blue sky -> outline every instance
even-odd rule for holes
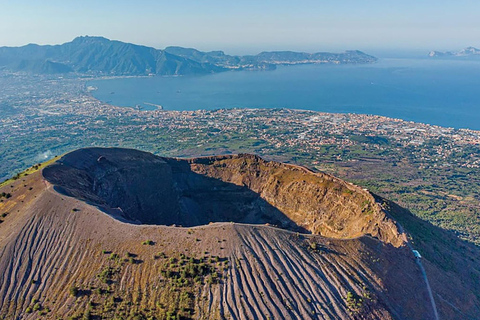
[[[194,47],[204,50],[222,49],[229,53],[255,53],[259,51],[284,49],[309,51],[357,49],[369,51],[376,50],[455,50],[471,45],[480,47],[480,1],[384,0],[363,1],[343,0],[318,1],[300,0],[296,1],[244,0],[235,2],[211,0],[129,1],[95,1],[91,0],[77,1],[46,1],[31,0],[8,1],[0,0],[0,46],[17,46],[29,43],[52,44],[67,42],[80,35],[101,35],[109,38],[161,48],[170,45]]]

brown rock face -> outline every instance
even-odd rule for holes
[[[283,228],[301,232],[308,232],[334,238],[349,239],[368,234],[399,247],[403,242],[395,223],[386,216],[369,193],[357,187],[325,174],[312,172],[302,167],[266,161],[256,156],[247,154],[190,159],[176,159],[162,158],[136,150],[91,148],[75,151],[65,156],[55,164],[44,170],[44,177],[63,193],[90,202],[119,219],[141,224],[196,226],[216,222],[237,222],[253,224],[272,224]]]

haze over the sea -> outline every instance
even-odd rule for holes
[[[115,1],[55,1],[26,1],[2,1],[0,13],[0,46],[20,46],[28,43],[57,44],[66,42],[80,35],[100,35],[108,38],[160,48],[173,45],[196,48],[204,51],[221,49],[230,54],[253,54],[261,51],[286,50],[314,52],[323,51],[339,51],[355,49],[373,53],[377,50],[454,50],[469,46],[479,46],[480,25],[478,21],[480,2],[471,0],[441,1],[428,0],[418,1],[411,0],[397,1],[371,0],[367,1],[349,0],[334,1],[316,0],[304,0],[294,1],[278,0],[256,1],[252,0],[234,1],[207,0],[203,1],[187,0],[182,1],[146,0],[137,2],[121,0]]]

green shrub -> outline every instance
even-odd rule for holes
[[[111,253],[109,259],[112,260],[117,260],[119,259],[119,255],[115,253]]]
[[[70,294],[75,297],[78,296],[79,292],[79,291],[78,287],[74,286],[73,285],[70,289]]]

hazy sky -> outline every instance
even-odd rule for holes
[[[309,51],[354,49],[367,50],[389,49],[440,50],[460,49],[466,46],[480,46],[480,1],[457,0],[453,1],[431,0],[362,0],[299,0],[295,1],[273,0],[248,0],[234,1],[200,0],[114,1],[72,0],[52,1],[46,0],[10,1],[0,0],[0,46],[17,46],[29,43],[56,44],[67,42],[80,35],[100,35],[113,39],[162,48],[169,45],[193,47],[204,50],[222,49],[230,53],[255,53],[262,50],[292,49]]]

